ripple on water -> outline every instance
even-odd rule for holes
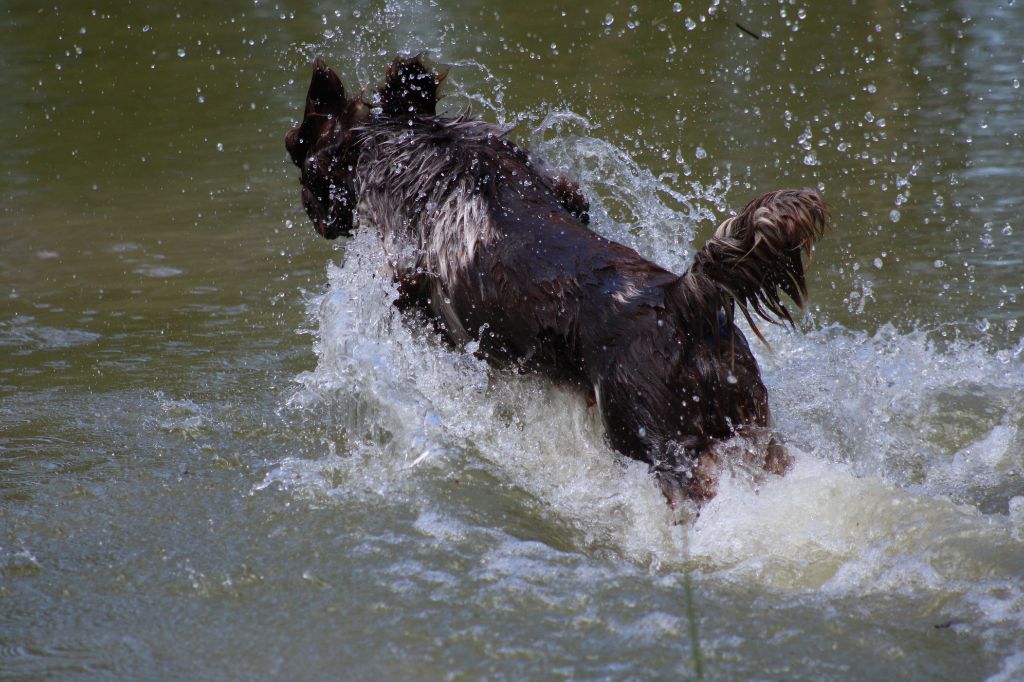
[[[35,318],[30,316],[19,316],[10,321],[0,322],[0,346],[19,347],[35,350],[50,350],[63,349],[90,344],[95,342],[101,338],[101,334],[84,330],[71,328],[61,328],[35,324]]]
[[[133,270],[134,273],[153,278],[171,278],[183,274],[184,270],[178,268],[167,266],[145,266]]]

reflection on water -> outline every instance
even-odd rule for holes
[[[692,675],[683,571],[692,571],[701,647],[709,677],[1016,679],[1024,669],[1019,643],[1024,624],[1024,343],[1020,328],[1024,231],[1018,221],[1022,111],[1019,35],[1024,17],[1013,6],[949,1],[925,8],[857,4],[752,6],[747,4],[465,6],[370,2],[334,7],[231,3],[193,9],[18,6],[4,9],[0,178],[0,600],[0,669],[18,675],[301,677],[417,677],[644,677]],[[420,51],[451,65],[447,102],[509,125],[550,166],[577,176],[592,201],[595,228],[678,270],[726,212],[760,191],[784,185],[821,187],[838,224],[815,254],[810,313],[800,334],[771,331],[772,353],[758,349],[779,427],[798,456],[788,477],[754,482],[738,470],[692,526],[676,526],[641,465],[617,463],[585,403],[539,379],[502,373],[437,341],[422,321],[395,313],[370,233],[333,247],[315,238],[298,206],[297,183],[281,143],[302,102],[309,57],[324,53],[352,86],[368,85],[396,50]]]

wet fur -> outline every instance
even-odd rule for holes
[[[302,121],[287,134],[286,147],[301,173],[302,202],[320,235],[333,239],[362,225],[378,231],[400,293],[399,305],[426,309],[453,342],[479,341],[479,352],[495,364],[535,370],[580,389],[596,400],[612,448],[648,464],[673,506],[685,495],[701,503],[714,495],[726,442],[737,435],[746,436],[747,457],[765,469],[782,474],[790,460],[771,431],[767,395],[754,355],[732,319],[737,308],[759,334],[753,318],[792,323],[779,288],[801,306],[807,296],[802,259],[828,223],[825,204],[813,190],[783,190],[762,195],[721,225],[681,277],[588,229],[588,204],[574,182],[549,176],[500,128],[467,115],[437,116],[438,89],[444,78],[415,58],[396,58],[374,98],[347,97],[338,76],[317,59]]]

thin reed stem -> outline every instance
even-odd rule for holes
[[[690,566],[689,539],[689,529],[684,530],[683,547],[684,568],[683,583],[686,615],[688,622],[689,635],[691,646],[691,661],[694,671],[695,680],[702,682],[704,678],[703,665],[703,657],[700,644],[699,627]]]

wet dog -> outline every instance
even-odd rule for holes
[[[444,78],[415,58],[396,58],[375,95],[348,97],[338,76],[320,59],[315,62],[302,120],[286,136],[286,148],[301,172],[301,200],[317,231],[327,239],[350,234],[357,226],[378,231],[400,293],[398,305],[422,307],[455,344],[478,341],[478,352],[494,364],[538,371],[585,392],[596,403],[613,449],[648,464],[673,507],[686,496],[701,503],[715,495],[720,458],[734,436],[745,436],[746,457],[770,472],[783,473],[789,458],[771,431],[767,393],[755,359],[733,316],[739,309],[760,338],[753,315],[772,322],[794,322],[780,297],[780,289],[801,307],[806,296],[803,260],[829,220],[824,202],[813,190],[782,190],[762,195],[720,225],[685,273],[677,275],[588,229],[588,204],[575,183],[546,174],[501,128],[467,115],[437,115],[438,89]]]

